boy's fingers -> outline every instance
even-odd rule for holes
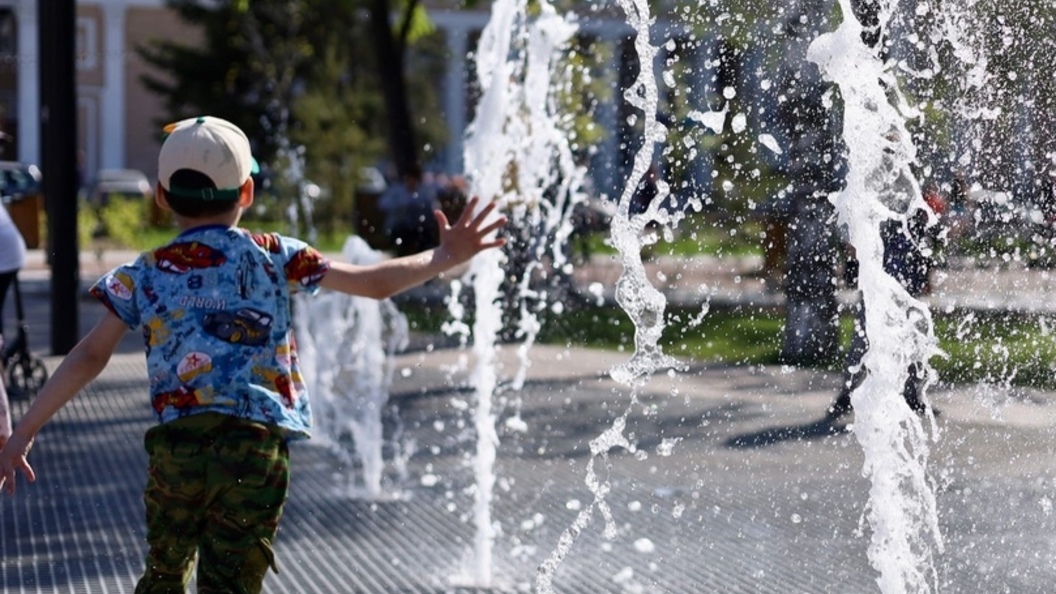
[[[487,204],[474,218],[471,223],[471,226],[479,227],[495,209],[497,205],[493,200]]]
[[[473,215],[478,199],[476,196],[472,196],[467,202],[455,225],[461,224],[470,225],[473,219]]]
[[[29,463],[23,458],[20,463],[20,467],[27,480],[31,483],[34,483],[36,479],[35,473]]]
[[[483,228],[479,230],[480,235],[486,235],[492,232],[497,230],[506,224],[507,220],[503,217],[494,221],[490,224]]]

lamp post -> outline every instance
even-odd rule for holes
[[[41,159],[46,210],[48,215],[48,246],[51,269],[51,350],[54,355],[68,354],[79,338],[78,308],[79,278],[79,255],[77,235],[77,193],[78,189],[76,152],[77,132],[75,50],[75,0],[47,0],[38,2],[39,18],[39,79],[41,103]]]

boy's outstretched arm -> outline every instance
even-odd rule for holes
[[[506,240],[502,238],[488,238],[507,222],[505,216],[498,216],[491,220],[496,204],[490,201],[479,213],[474,213],[479,198],[473,197],[468,203],[460,218],[452,226],[440,210],[434,212],[440,231],[440,243],[438,247],[408,256],[383,261],[376,264],[364,266],[333,261],[330,269],[320,284],[325,288],[355,295],[383,299],[423,283],[451,268],[463,263],[482,251],[502,246]]]
[[[19,421],[0,453],[0,487],[10,493],[15,492],[15,470],[20,470],[30,482],[35,481],[35,475],[26,458],[36,434],[45,423],[104,369],[128,327],[110,311],[73,349],[65,358]]]

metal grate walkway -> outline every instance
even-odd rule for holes
[[[555,574],[554,589],[560,593],[869,593],[878,591],[866,554],[869,536],[860,534],[860,520],[868,486],[860,476],[861,458],[852,434],[810,434],[807,422],[832,396],[832,382],[801,374],[729,368],[698,370],[679,384],[679,394],[660,384],[632,409],[626,433],[640,446],[637,453],[618,451],[594,463],[600,476],[611,483],[610,505],[617,537],[607,541],[602,516],[596,512]],[[398,495],[382,501],[362,501],[348,495],[343,459],[319,442],[295,445],[292,494],[275,548],[281,573],[266,578],[267,593],[389,593],[530,592],[536,570],[592,496],[585,485],[588,445],[626,405],[626,396],[597,375],[615,355],[578,353],[562,365],[539,364],[548,371],[519,392],[502,395],[506,413],[517,400],[528,432],[502,429],[493,517],[499,530],[494,549],[494,581],[490,589],[459,586],[457,575],[473,544],[471,451],[467,412],[458,404],[471,396],[447,385],[446,370],[454,355],[441,352],[405,354],[395,396],[405,446],[413,448],[404,477],[392,470],[387,477]],[[142,356],[120,353],[105,373],[41,432],[31,456],[39,481],[0,501],[2,586],[5,593],[132,593],[144,554],[141,493],[146,459],[141,443],[149,423]],[[1052,477],[1052,430],[971,421],[952,404],[932,460],[947,547],[938,557],[940,592],[986,592],[1049,593],[1056,582]],[[539,358],[561,357],[544,349]],[[26,403],[15,402],[16,419]]]

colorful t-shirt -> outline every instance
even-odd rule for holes
[[[312,416],[298,364],[292,328],[290,294],[300,291],[315,293],[330,264],[325,257],[302,241],[277,234],[253,234],[245,230],[223,226],[205,226],[187,230],[165,246],[140,255],[135,262],[111,270],[94,285],[90,292],[131,328],[142,330],[148,371],[151,402],[159,422],[164,423],[188,415],[212,411],[274,425],[286,430],[291,438],[308,437]]]

